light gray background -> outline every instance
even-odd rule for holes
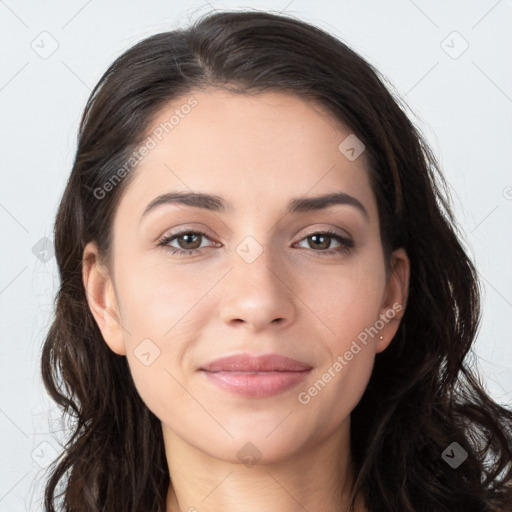
[[[490,393],[500,402],[512,404],[512,350],[510,320],[512,313],[512,175],[511,171],[512,99],[512,4],[511,0],[451,1],[400,0],[390,1],[330,1],[282,0],[246,3],[154,0],[145,2],[123,1],[73,0],[69,2],[0,0],[0,109],[1,181],[0,196],[0,223],[2,231],[0,290],[1,331],[0,386],[0,511],[41,510],[40,499],[45,466],[60,448],[63,437],[50,431],[57,426],[58,412],[47,398],[40,379],[39,358],[44,335],[50,323],[53,300],[59,281],[54,257],[45,251],[44,237],[51,239],[55,212],[73,161],[79,118],[91,89],[112,61],[126,49],[150,34],[182,27],[213,8],[254,8],[288,12],[323,28],[341,38],[387,76],[417,115],[416,121],[438,155],[450,184],[455,211],[464,231],[469,252],[474,257],[484,286],[483,320],[475,349],[482,374]]]

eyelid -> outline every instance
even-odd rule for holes
[[[310,225],[299,232],[297,241],[300,241],[307,237],[320,233],[325,233],[338,236],[348,241],[353,241],[353,237],[345,230],[341,228],[329,226],[324,228],[312,228]]]
[[[195,227],[191,225],[187,225],[181,226],[177,228],[165,231],[163,234],[158,237],[157,241],[160,241],[166,238],[192,232],[195,233],[201,234],[210,239],[215,238],[215,237],[207,227],[201,224],[200,223],[199,227]]]

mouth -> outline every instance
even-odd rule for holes
[[[213,384],[225,391],[242,396],[253,398],[263,398],[277,395],[296,386],[301,382],[305,380],[312,370],[312,366],[294,359],[276,354],[269,354],[255,357],[248,354],[236,354],[231,356],[220,358],[200,368],[200,372],[204,374],[208,382]]]

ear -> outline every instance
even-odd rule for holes
[[[397,331],[401,320],[405,312],[409,289],[410,271],[410,261],[404,248],[400,248],[393,252],[391,259],[391,269],[387,281],[384,295],[380,312],[380,318],[384,325],[379,334],[384,339],[377,338],[376,353],[384,351],[391,342]]]
[[[89,307],[102,334],[105,341],[113,352],[120,355],[126,355],[126,350],[123,335],[123,328],[121,324],[120,316],[116,299],[112,280],[106,267],[102,264],[99,251],[95,242],[89,242],[84,250],[82,264],[82,274],[83,282]]]

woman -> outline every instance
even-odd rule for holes
[[[135,45],[113,63],[92,92],[81,122],[76,159],[55,222],[55,246],[61,281],[54,320],[41,355],[44,384],[55,401],[76,420],[74,431],[46,486],[46,511],[296,511],[500,511],[512,507],[512,412],[492,401],[464,360],[474,341],[479,321],[479,294],[476,271],[462,248],[436,159],[372,67],[339,40],[293,17],[253,11],[213,13],[187,29],[158,34]],[[57,485],[65,486],[57,509]]]

